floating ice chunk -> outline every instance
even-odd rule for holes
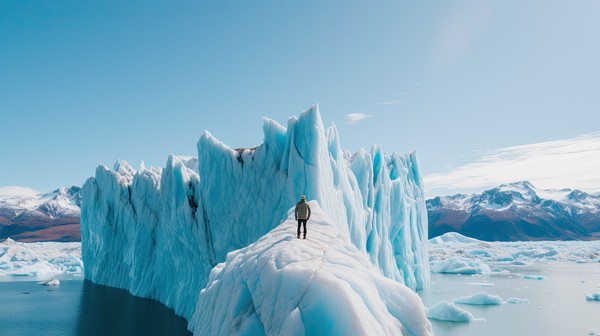
[[[585,294],[586,298],[586,300],[591,301],[600,301],[600,293],[593,293],[591,294]]]
[[[522,275],[523,280],[524,279],[535,280],[544,280],[548,279],[547,277],[540,275]]]
[[[502,298],[496,295],[489,294],[485,292],[482,292],[468,296],[462,297],[457,298],[453,300],[456,303],[474,305],[498,305],[502,304]]]
[[[591,330],[588,332],[588,336],[600,336],[600,328],[595,330]]]
[[[469,312],[457,306],[450,302],[446,301],[442,301],[428,309],[427,313],[427,317],[431,319],[450,322],[469,322],[474,320],[473,315]]]
[[[529,300],[520,298],[508,298],[506,301],[506,303],[513,304],[525,304],[529,303]]]
[[[60,286],[60,281],[57,279],[52,279],[50,280],[37,283],[41,285],[52,286]]]
[[[491,269],[488,265],[482,262],[461,257],[453,257],[448,259],[434,262],[431,268],[432,271],[438,273],[463,274],[473,274],[490,273]]]

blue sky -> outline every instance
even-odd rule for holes
[[[318,102],[326,125],[335,121],[343,146],[351,151],[381,143],[385,152],[417,150],[426,183],[433,175],[439,195],[501,182],[502,177],[459,188],[454,171],[469,168],[491,152],[509,148],[569,139],[583,139],[589,144],[587,135],[600,131],[600,19],[600,2],[596,1],[307,1],[35,1],[0,1],[0,186],[21,185],[44,191],[73,184],[81,185],[100,162],[109,165],[122,158],[136,166],[143,159],[147,165],[163,166],[169,153],[195,156],[196,143],[205,128],[231,147],[252,147],[261,143],[263,115],[283,123]],[[562,166],[552,178],[555,185],[600,191],[600,177],[590,174],[582,185],[563,178],[580,173]],[[581,160],[597,163],[600,148],[595,147]],[[547,166],[528,167],[534,172]]]

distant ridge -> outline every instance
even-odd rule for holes
[[[0,241],[9,237],[16,241],[29,242],[49,241],[66,242],[80,241],[80,223],[81,189],[77,185],[67,188],[63,187],[47,193],[41,193],[29,188],[21,187],[0,187]]]
[[[489,241],[544,240],[587,240],[600,238],[600,196],[586,193],[579,190],[565,189],[557,190],[537,189],[528,180],[501,185],[492,189],[470,195],[459,194],[451,196],[437,197],[426,201],[429,223],[429,237],[432,238],[448,232],[457,232],[469,237]]]

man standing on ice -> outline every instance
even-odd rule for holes
[[[306,239],[306,232],[307,234],[306,225],[308,220],[309,220],[311,213],[310,207],[306,201],[306,196],[302,195],[300,202],[298,202],[295,208],[295,217],[298,222],[297,237],[299,240],[301,229],[301,224],[303,224],[304,230],[304,234],[303,238]]]

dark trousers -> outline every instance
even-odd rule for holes
[[[307,230],[306,229],[307,219],[298,219],[298,225],[297,234],[298,238],[300,237],[301,229],[301,225],[303,225],[304,231],[304,237],[305,239],[306,235]]]

